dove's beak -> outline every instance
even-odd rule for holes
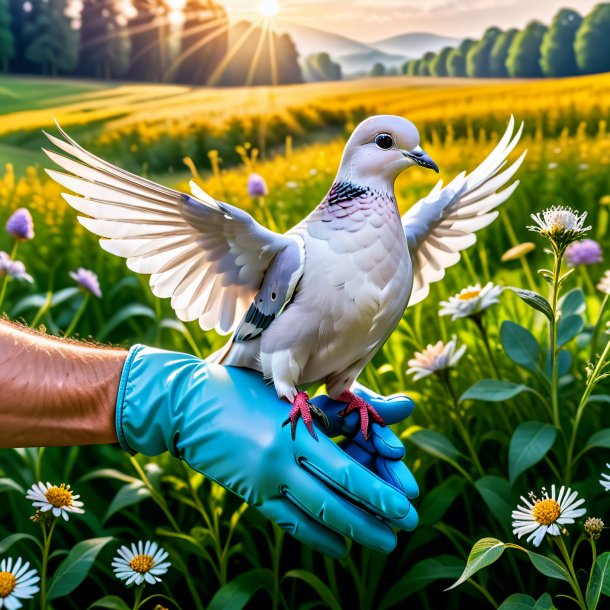
[[[410,151],[402,151],[404,156],[410,159],[416,163],[416,164],[425,168],[432,169],[437,173],[440,171],[437,165],[425,151],[419,146],[418,146]]]

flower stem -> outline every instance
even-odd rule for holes
[[[43,550],[41,568],[40,594],[41,610],[46,610],[47,606],[47,602],[46,598],[47,594],[47,589],[46,585],[47,579],[47,573],[48,561],[52,536],[57,522],[57,518],[54,518],[47,533],[47,524],[43,521],[42,525],[43,537]]]
[[[496,363],[487,332],[483,323],[481,313],[470,317],[476,326],[482,338],[486,351],[488,355],[491,367],[496,378],[501,379],[500,375],[499,370]]]
[[[596,349],[599,342],[599,338],[603,322],[603,317],[607,307],[610,297],[610,295],[606,294],[602,302],[599,313],[597,321],[594,328],[591,340],[591,349],[589,358],[592,362],[595,359]]]
[[[570,583],[575,594],[578,604],[582,610],[587,610],[587,607],[584,598],[580,589],[572,561],[566,547],[562,537],[560,536],[553,536],[553,539],[556,543],[563,557],[566,566],[571,576]]]
[[[65,331],[64,338],[68,338],[74,331],[76,326],[85,310],[89,299],[89,293],[85,293],[83,299],[79,308],[75,314],[67,330]]]
[[[553,418],[553,423],[559,430],[561,427],[559,413],[558,386],[557,351],[557,307],[559,291],[559,280],[561,268],[562,254],[556,252],[553,270],[552,295],[551,306],[553,314],[552,320],[550,321],[549,338],[550,343],[549,350],[551,369],[551,398]]]
[[[143,595],[144,585],[140,586],[136,589],[134,603],[133,610],[138,610],[140,606],[142,595]]]
[[[40,321],[42,317],[48,310],[51,304],[53,293],[51,290],[47,291],[45,300],[43,304],[39,309],[30,325],[30,328],[36,328]]]
[[[5,273],[2,279],[2,284],[0,288],[0,307],[1,309],[6,294],[7,284],[8,286],[9,277],[8,273]],[[19,240],[15,240],[13,246],[10,256],[10,261],[14,260],[17,252]],[[2,311],[0,308],[0,312]]]

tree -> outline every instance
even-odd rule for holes
[[[11,29],[11,8],[9,4],[9,0],[0,0],[0,68],[6,72],[8,68],[9,61],[15,54],[15,48],[13,35]]]
[[[80,75],[107,79],[122,76],[128,68],[129,56],[129,40],[121,4],[116,0],[83,0],[83,6],[81,15],[80,44],[77,71]]]
[[[371,72],[371,76],[376,77],[384,76],[387,74],[387,70],[384,64],[377,62],[379,63],[375,63],[373,67]]]
[[[414,59],[409,62],[407,74],[410,76],[415,76],[419,75],[419,71],[421,60],[419,59]]]
[[[207,84],[217,68],[222,62],[226,56],[229,48],[228,19],[225,9],[219,4],[211,0],[187,0],[184,12],[186,18],[183,24],[181,34],[180,54],[173,66],[177,63],[175,81],[190,84]]]
[[[439,77],[445,77],[449,75],[448,70],[448,58],[451,53],[454,49],[451,47],[446,47],[436,54],[435,58],[431,61],[430,66],[430,71],[432,76]]]
[[[323,52],[307,56],[305,63],[305,74],[308,81],[318,82],[319,81],[338,81],[342,80],[342,69],[340,64],[333,62],[328,53]]]
[[[431,63],[434,59],[436,57],[436,53],[430,51],[430,52],[425,53],[421,59],[419,66],[418,73],[421,76],[430,76],[431,74],[430,67]]]
[[[411,63],[416,60],[412,60],[408,60],[402,64],[401,71],[403,75],[407,75],[409,72],[409,68]]]
[[[538,21],[531,21],[524,30],[518,33],[515,37],[510,47],[506,64],[510,77],[542,77],[543,74],[540,63],[540,51],[543,38],[547,31],[547,27]]]
[[[466,72],[469,77],[487,77],[490,75],[489,60],[491,51],[498,37],[501,33],[500,29],[496,27],[491,27],[484,33],[483,38],[470,49],[466,56]]]
[[[610,4],[604,3],[596,6],[589,15],[584,18],[580,27],[577,32],[574,45],[577,64],[582,73],[589,74],[610,71]]]
[[[167,15],[166,6],[159,0],[132,0],[132,5],[134,9],[134,14],[129,20],[128,26],[129,44],[129,63],[126,75],[130,80],[154,82],[161,82],[163,78],[165,36],[163,22]],[[187,14],[185,6],[185,19]]]
[[[562,9],[555,16],[549,29],[545,35],[541,47],[541,67],[545,76],[558,77],[574,75],[579,74],[574,47],[576,34],[582,22],[582,18],[578,12],[570,9]]]
[[[31,23],[27,23],[24,27],[24,36],[28,42],[25,52],[26,59],[40,67],[43,73],[55,75],[60,71],[70,71],[75,68],[77,60],[78,35],[70,19],[66,14],[67,8],[67,0],[49,0],[39,4],[39,10]]]
[[[470,49],[475,45],[475,41],[471,39],[464,39],[457,48],[452,50],[447,59],[447,67],[449,76],[454,77],[463,77],[467,76],[466,71],[466,56]]]
[[[510,47],[514,39],[518,32],[518,30],[514,28],[501,33],[497,38],[491,50],[489,58],[489,72],[492,77],[504,78],[509,76],[506,63]]]

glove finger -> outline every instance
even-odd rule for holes
[[[322,553],[336,559],[344,557],[347,551],[345,539],[321,523],[313,519],[286,498],[276,498],[266,501],[257,508],[265,517],[275,522],[284,530],[296,539]]]
[[[371,428],[371,432],[367,441],[359,429],[352,440],[362,448],[362,449],[371,453],[376,453],[387,459],[400,460],[405,456],[405,448],[402,442],[391,429],[374,423]]]
[[[282,492],[291,502],[314,519],[322,523],[332,530],[352,539],[357,543],[377,551],[387,553],[394,549],[396,545],[396,535],[384,520],[375,517],[368,512],[352,504],[334,493],[325,485],[303,471],[302,476],[291,478],[290,485]]]
[[[342,495],[346,496],[354,503],[359,503],[363,505],[369,510],[377,513],[386,518],[402,518],[409,511],[409,503],[405,495],[373,473],[357,461],[349,456],[337,445],[325,437],[321,437],[313,450],[299,456],[301,466],[317,477],[320,481],[333,488],[339,490]]]
[[[381,478],[400,490],[410,499],[416,498],[419,493],[418,485],[414,477],[406,465],[401,461],[389,460],[376,455],[374,470]]]
[[[352,458],[370,470],[374,470],[375,464],[375,455],[369,452],[366,448],[362,448],[351,439],[347,439],[338,444],[340,447]]]
[[[401,519],[397,519],[389,520],[389,523],[393,526],[401,530],[405,531],[409,531],[414,530],[418,523],[418,515],[416,509],[411,505],[410,509],[406,516]]]
[[[365,400],[374,407],[384,420],[385,424],[392,424],[400,422],[409,417],[412,413],[415,407],[413,400],[404,395],[399,395],[388,397],[384,397],[372,392],[363,386],[359,385],[351,390],[357,395]]]

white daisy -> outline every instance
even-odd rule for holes
[[[62,517],[68,522],[70,513],[85,513],[82,508],[83,504],[79,499],[81,495],[74,495],[69,486],[63,483],[60,486],[52,485],[47,481],[46,485],[40,482],[31,486],[26,495],[27,499],[33,500],[33,506],[42,512],[52,511],[54,517]]]
[[[19,557],[14,563],[11,557],[0,562],[0,609],[15,610],[22,607],[21,599],[30,599],[40,590],[37,584],[40,579],[35,569],[29,570],[30,566],[29,562],[24,562]]]
[[[166,574],[171,563],[165,560],[169,554],[155,542],[148,541],[144,543],[140,540],[137,545],[133,542],[130,547],[122,546],[117,550],[118,555],[113,559],[112,566],[118,579],[125,580],[127,586],[133,584],[140,585],[144,582],[154,584],[162,579],[158,577]]]
[[[601,292],[606,295],[610,295],[610,271],[606,271],[600,280],[597,285],[597,289]]]
[[[560,525],[573,524],[575,518],[579,518],[586,513],[586,508],[578,508],[586,501],[582,498],[577,500],[578,493],[562,485],[557,496],[555,486],[552,485],[550,498],[545,488],[542,488],[542,498],[538,499],[531,491],[529,495],[529,500],[521,496],[524,506],[518,505],[517,510],[512,512],[513,525],[513,533],[520,538],[528,533],[527,541],[533,541],[534,546],[538,547],[546,534],[556,536],[561,533]]]
[[[452,320],[469,317],[482,312],[492,305],[499,302],[499,297],[503,290],[503,288],[492,283],[488,282],[482,289],[480,283],[473,286],[469,286],[456,295],[449,297],[449,301],[442,301],[440,304],[442,307],[438,315],[451,315]]]
[[[463,355],[466,349],[465,344],[456,350],[456,343],[457,339],[455,337],[445,345],[443,341],[439,341],[434,345],[428,345],[426,349],[422,352],[416,352],[413,359],[409,360],[407,374],[413,374],[413,381],[417,380],[442,370],[454,367]]]
[[[605,473],[601,473],[601,477],[602,477],[599,482],[601,484],[605,491],[610,491],[610,475],[609,475]],[[610,464],[606,464],[607,467],[610,468]]]
[[[528,229],[550,239],[553,244],[560,248],[564,248],[571,243],[582,238],[591,228],[591,226],[584,226],[588,212],[581,213],[568,207],[562,206],[553,206],[540,213],[530,215],[537,225],[528,227]]]

